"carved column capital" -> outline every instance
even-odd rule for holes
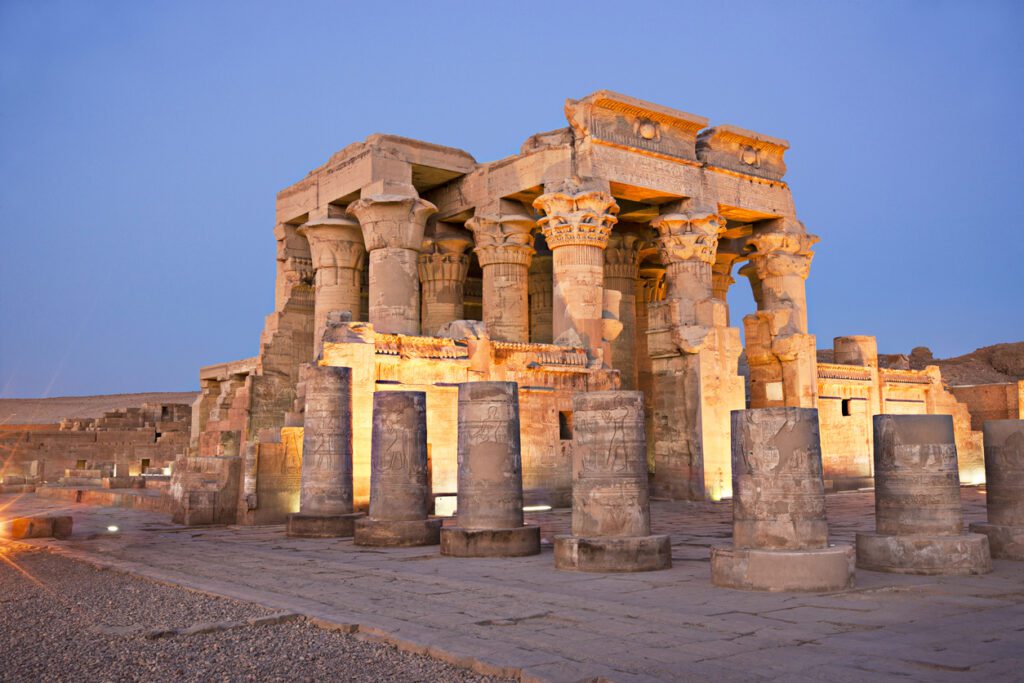
[[[641,250],[645,241],[641,236],[634,233],[621,233],[613,232],[609,237],[608,243],[604,253],[604,272],[606,278],[620,278],[632,280],[637,280]]]
[[[647,303],[653,303],[664,300],[665,296],[665,280],[666,270],[664,266],[647,265],[639,270],[639,281],[642,285],[643,302]]]
[[[803,233],[765,232],[750,236],[748,243],[754,250],[749,259],[755,268],[759,279],[763,280],[773,277],[795,275],[805,280],[808,276],[813,254],[810,248],[820,240],[819,236]]]
[[[362,198],[349,205],[347,212],[358,220],[361,226],[367,251],[372,251],[384,248],[399,248],[417,251],[420,249],[427,219],[437,211],[436,205],[415,196],[380,194]]]
[[[469,255],[465,252],[473,243],[469,238],[462,235],[443,234],[427,238],[423,242],[418,261],[419,278],[422,282],[449,281],[464,282],[469,269]]]
[[[550,249],[555,250],[563,246],[591,246],[604,249],[607,245],[612,228],[617,221],[618,205],[610,194],[600,191],[587,191],[578,193],[552,192],[542,195],[532,205],[546,214],[538,222]]]
[[[658,244],[662,259],[667,265],[688,261],[699,261],[710,265],[715,262],[719,237],[725,226],[725,219],[716,213],[704,211],[689,211],[663,215],[652,221],[651,225],[658,230]]]
[[[306,223],[297,229],[298,233],[307,239],[310,248],[312,267],[317,270],[324,268],[342,268],[361,270],[365,267],[366,251],[363,244],[362,232],[358,222],[343,218],[328,218],[312,223]]]
[[[469,219],[465,227],[473,232],[475,241],[475,252],[481,267],[502,263],[529,266],[535,252],[532,232],[536,221],[528,216],[516,214],[481,214]]]

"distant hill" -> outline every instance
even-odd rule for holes
[[[1012,342],[983,347],[964,355],[946,359],[935,359],[929,347],[915,347],[910,354],[879,354],[879,366],[888,368],[921,370],[930,365],[936,365],[941,368],[943,380],[948,384],[954,386],[1013,382],[1024,378],[1024,342]],[[818,354],[818,362],[833,362],[833,353],[831,349],[819,349]]]
[[[64,418],[91,418],[100,417],[106,412],[119,408],[138,407],[145,403],[178,403],[191,404],[198,395],[198,392],[151,392],[147,393],[115,394],[93,396],[59,397],[36,399],[0,399],[0,424],[50,424],[57,423]]]

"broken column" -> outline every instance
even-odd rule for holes
[[[427,470],[426,393],[410,391],[377,391],[373,396],[373,426],[371,452],[371,474],[369,515],[356,523],[354,541],[357,545],[380,546],[417,546],[438,544],[442,519],[428,517],[430,491]]]
[[[552,334],[556,344],[561,336],[573,331],[593,358],[602,346],[602,314],[604,279],[604,250],[608,243],[610,233],[617,220],[618,207],[613,197],[608,192],[597,189],[582,189],[577,182],[568,181],[553,191],[549,191],[534,202],[534,207],[545,213],[538,224],[552,253],[553,274]]]
[[[361,308],[361,282],[366,260],[366,252],[359,223],[348,218],[331,216],[318,219],[313,219],[298,228],[297,233],[308,240],[314,273],[314,357],[320,354],[328,313],[332,311],[349,312],[353,319],[359,319]]]
[[[363,515],[354,513],[353,501],[352,430],[351,368],[323,366],[313,364],[305,367],[303,374],[305,381],[305,402],[299,512],[288,516],[286,532],[288,536],[320,538],[353,536],[354,521]]]
[[[848,544],[829,545],[817,409],[777,408],[731,411],[732,446],[733,540],[732,546],[716,546],[711,549],[712,583],[717,586],[748,590],[783,591],[827,591],[853,587],[855,550]]]
[[[987,535],[992,557],[998,559],[1024,560],[1024,420],[987,420],[983,425],[988,523],[970,524],[970,532]]]
[[[361,198],[349,205],[347,212],[358,219],[362,229],[366,249],[369,253],[369,321],[378,333],[413,335],[420,334],[420,289],[418,269],[418,255],[422,244],[427,218],[437,211],[434,205],[418,197],[398,194],[375,194]]]
[[[471,382],[459,384],[458,415],[458,493],[456,526],[441,529],[441,554],[459,557],[506,557],[538,554],[540,550],[540,527],[534,525],[524,526],[518,388],[516,382]]]
[[[450,232],[438,234],[424,241],[422,252],[418,256],[419,275],[422,287],[421,333],[425,336],[435,336],[440,328],[447,323],[464,318],[464,285],[469,266],[469,255],[464,252],[472,245],[472,240],[462,234]]]
[[[529,270],[534,252],[532,231],[536,222],[532,218],[510,209],[506,212],[480,213],[468,220],[465,226],[474,233],[476,255],[483,274],[483,320],[490,338],[501,341],[528,342],[530,337],[529,300]]]
[[[573,496],[572,535],[555,536],[555,564],[558,569],[603,572],[628,572],[664,569],[671,566],[670,542],[668,535],[651,535],[644,424],[643,395],[636,391],[599,391],[575,394],[573,398],[574,417],[573,440]]]
[[[883,415],[874,416],[874,457],[876,533],[857,533],[857,568],[905,574],[944,575],[980,574],[992,571],[988,540],[984,535],[964,532],[957,460],[952,418],[947,415]]]

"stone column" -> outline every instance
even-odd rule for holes
[[[988,524],[971,524],[969,531],[986,535],[989,540],[992,557],[999,559],[1024,560],[1024,420],[987,420],[983,425]]]
[[[713,547],[711,551],[712,581],[717,586],[751,590],[787,591],[800,590],[827,591],[853,587],[854,551],[851,545],[829,546],[817,409],[775,408],[732,411],[733,545]]]
[[[649,472],[654,471],[655,426],[653,420],[654,413],[653,390],[654,384],[652,362],[649,351],[648,339],[649,323],[649,306],[664,299],[664,282],[665,268],[659,265],[645,265],[639,272],[639,278],[637,282],[636,331],[636,350],[638,377],[638,389],[644,394],[645,434],[650,435],[647,441],[647,459]]]
[[[473,232],[476,244],[475,251],[483,273],[483,320],[490,336],[493,340],[526,342],[530,339],[529,322],[529,269],[534,252],[532,232],[535,220],[522,214],[478,214],[466,222],[466,227]]]
[[[735,283],[735,279],[731,275],[731,271],[734,258],[731,254],[720,254],[717,255],[716,260],[712,265],[712,294],[713,298],[726,305],[726,325],[730,324],[730,320],[727,296],[729,288]]]
[[[552,252],[553,274],[552,334],[556,343],[571,331],[594,358],[601,347],[604,261],[602,252],[607,245],[610,233],[617,220],[618,206],[609,192],[593,190],[586,191],[571,187],[565,191],[548,192],[534,201],[534,207],[546,213],[538,223]]]
[[[551,252],[539,252],[534,255],[529,272],[529,292],[530,342],[550,344],[553,340],[552,329],[552,258]]]
[[[356,523],[354,542],[358,545],[381,546],[414,546],[438,544],[442,519],[428,519],[430,492],[427,469],[426,392],[402,391],[377,391],[373,396],[373,428],[371,452],[371,483],[369,515]]]
[[[427,218],[438,210],[433,204],[417,197],[392,194],[379,194],[362,198],[349,205],[347,212],[357,218],[362,228],[364,240],[369,256],[369,318],[376,331],[381,333],[415,335],[420,334],[420,293],[417,261],[423,238]]]
[[[358,319],[361,311],[361,283],[366,261],[366,252],[359,223],[346,218],[324,218],[301,225],[296,232],[306,238],[309,244],[314,274],[314,358],[321,353],[323,334],[326,328],[327,314],[332,311],[349,311],[354,319]]]
[[[761,282],[757,274],[757,270],[752,262],[748,262],[737,271],[739,275],[748,278],[754,300],[758,311],[764,310],[764,306],[763,299]]]
[[[351,368],[323,366],[313,364],[305,366],[302,373],[305,380],[305,401],[299,513],[290,515],[287,520],[287,535],[303,537],[331,537],[352,536],[354,521],[363,515],[353,513],[352,421]]]
[[[637,297],[637,281],[639,274],[639,256],[643,238],[633,233],[620,233],[612,232],[608,244],[604,252],[604,285],[606,290],[618,291],[621,295],[619,307],[619,319],[624,329],[611,344],[612,366],[620,371],[622,390],[635,390],[639,388],[638,369],[636,301]]]
[[[469,255],[465,252],[473,243],[469,238],[459,234],[440,234],[425,240],[417,261],[422,289],[421,333],[425,336],[435,336],[438,330],[446,323],[464,318],[464,285],[469,266]]]
[[[815,407],[817,402],[817,362],[814,336],[808,334],[805,285],[813,255],[811,248],[818,240],[817,236],[807,234],[801,223],[781,219],[770,224],[767,230],[756,231],[747,242],[755,250],[750,258],[755,270],[761,296],[754,295],[758,300],[758,312],[745,317],[748,362],[751,370],[751,406],[756,408],[778,406]]]
[[[650,306],[648,342],[652,362],[654,405],[654,489],[657,495],[676,500],[728,497],[731,488],[729,426],[729,410],[745,408],[744,382],[738,374],[738,360],[741,350],[738,330],[726,326],[726,305],[713,297],[711,264],[715,261],[719,237],[726,221],[709,208],[687,203],[651,222],[658,231],[659,252],[666,267],[667,290],[664,302]]]
[[[651,535],[642,393],[634,391],[600,391],[574,394],[572,535],[555,536],[555,568],[585,571],[618,572],[664,569],[671,566],[669,536]]]
[[[988,539],[982,534],[964,534],[956,451],[952,419],[949,415],[884,415],[874,415],[874,453],[876,533],[857,533],[857,564],[859,568],[903,574],[978,574],[992,571]]]
[[[540,553],[540,527],[523,525],[523,491],[518,390],[516,382],[473,382],[459,384],[458,417],[458,499],[456,526],[443,528],[441,534],[441,554],[460,557],[502,557],[531,555]]]

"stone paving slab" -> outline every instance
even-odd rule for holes
[[[69,504],[26,495],[0,497],[2,516],[64,509],[75,517],[75,534],[69,541],[37,540],[29,542],[118,569],[339,624],[486,673],[502,672],[535,681],[643,681],[705,678],[718,681],[802,680],[855,681],[870,680],[1020,680],[1024,672],[1024,563],[996,560],[994,574],[971,577],[918,577],[858,571],[855,589],[823,594],[763,594],[715,588],[710,583],[709,547],[730,537],[729,503],[652,503],[653,532],[672,534],[673,569],[639,574],[583,574],[555,571],[549,539],[569,527],[567,509],[528,515],[529,523],[539,523],[548,543],[540,556],[502,559],[441,558],[436,547],[396,549],[360,548],[347,539],[291,539],[278,527],[183,528],[152,512]],[[833,540],[850,542],[856,532],[873,528],[873,499],[870,491],[827,496]],[[984,519],[984,492],[965,487],[962,491],[967,522]]]

